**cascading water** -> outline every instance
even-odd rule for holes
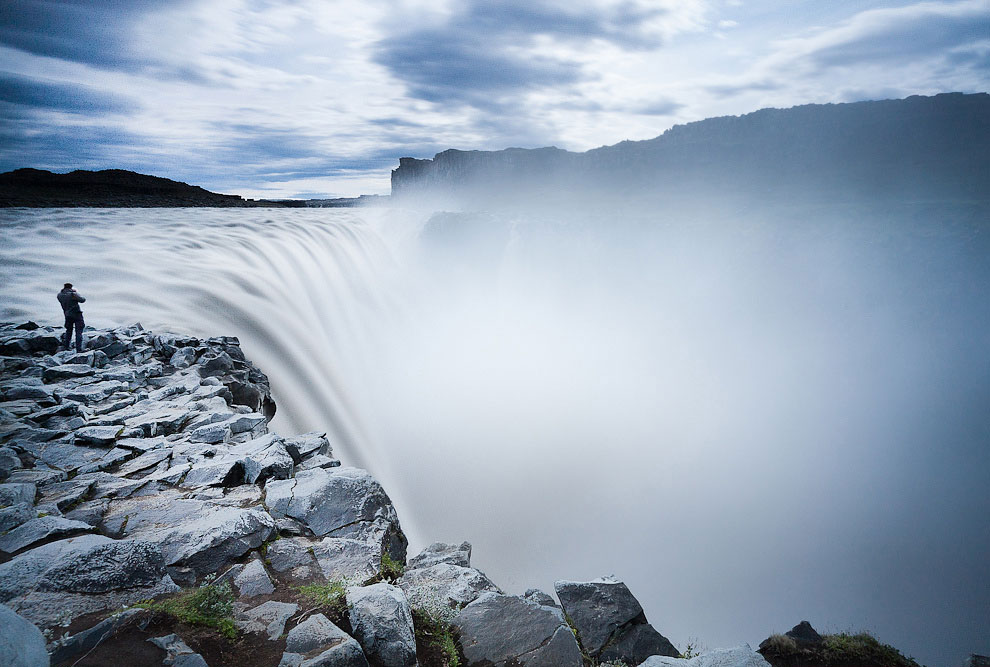
[[[806,617],[825,629],[867,628],[920,657],[923,649],[904,614],[915,614],[928,634],[941,632],[938,608],[952,604],[980,623],[979,602],[945,577],[978,581],[990,537],[972,530],[990,510],[984,483],[990,369],[979,332],[989,330],[987,231],[964,214],[934,223],[901,211],[840,211],[825,215],[664,218],[643,225],[600,219],[431,215],[384,209],[52,209],[0,211],[0,320],[60,324],[55,292],[68,280],[86,297],[85,319],[96,326],[131,323],[203,336],[237,334],[247,355],[269,375],[279,408],[274,427],[283,433],[326,430],[343,461],[372,470],[395,501],[414,553],[432,540],[474,542],[475,563],[511,592],[614,572],[630,585],[658,629],[680,645],[692,635],[713,646],[757,641]],[[929,564],[950,560],[955,567],[935,572]]]

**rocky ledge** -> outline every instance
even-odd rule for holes
[[[235,337],[202,339],[146,331],[139,325],[106,330],[86,329],[87,352],[59,351],[59,330],[28,323],[0,325],[0,653],[4,665],[269,665],[273,667],[459,665],[581,666],[598,664],[769,667],[763,657],[746,646],[683,659],[675,647],[648,623],[642,608],[625,584],[610,578],[586,582],[556,582],[557,599],[539,590],[509,596],[471,564],[471,546],[435,543],[407,562],[406,541],[388,494],[367,471],[340,465],[324,433],[282,437],[267,428],[275,410],[267,377],[246,360]]]

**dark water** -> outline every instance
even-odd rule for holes
[[[955,665],[969,652],[989,653],[990,459],[990,270],[987,222],[979,211],[962,206],[930,212],[920,208],[797,210],[769,214],[649,216],[637,223],[608,217],[462,216],[387,210],[12,210],[0,212],[0,319],[58,323],[55,292],[71,280],[86,298],[86,322],[98,326],[140,321],[148,328],[240,336],[246,352],[270,376],[279,407],[275,427],[282,431],[326,430],[343,460],[372,470],[391,493],[415,551],[434,540],[473,542],[476,563],[509,592],[612,573],[628,582],[657,628],[681,648],[691,636],[711,647],[751,643],[807,619],[820,631],[869,630],[927,664]]]

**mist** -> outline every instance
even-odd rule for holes
[[[680,648],[692,637],[711,648],[758,642],[807,618],[820,631],[867,630],[928,665],[956,665],[970,652],[986,652],[990,496],[985,488],[990,412],[988,236],[981,208],[964,204],[925,208],[885,203],[832,206],[792,203],[774,208],[525,207],[487,213],[408,208],[353,210],[11,210],[0,213],[1,318],[56,323],[54,292],[68,279],[87,297],[86,319],[95,326],[131,323],[200,335],[237,334],[248,357],[269,375],[279,410],[272,425],[278,432],[328,431],[337,456],[378,476],[395,503],[413,555],[432,541],[472,541],[475,564],[511,594],[535,586],[551,592],[554,579],[589,579],[611,573],[628,583],[654,626]]]

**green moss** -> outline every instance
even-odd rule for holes
[[[138,603],[136,607],[145,608],[171,616],[181,622],[190,625],[212,627],[225,637],[232,640],[237,638],[237,631],[233,617],[233,595],[229,580],[218,584],[212,583],[212,579],[208,579],[202,586],[185,591],[175,597],[162,600]]]
[[[296,587],[300,596],[313,604],[323,608],[330,612],[332,617],[346,616],[348,612],[345,583],[340,580],[331,580],[325,583],[304,585]]]
[[[857,661],[894,666],[910,667],[918,664],[904,656],[896,648],[880,642],[868,632],[861,632],[856,634],[843,633],[824,635],[821,649],[822,657],[826,663],[845,663]]]
[[[400,577],[401,577],[404,571],[404,566],[400,563],[392,559],[388,553],[384,552],[381,557],[380,562],[380,568],[379,572],[381,580],[389,582],[393,582]]]
[[[440,663],[445,667],[460,667],[462,663],[454,630],[451,624],[437,618],[427,610],[422,608],[413,608],[412,613],[418,653],[422,653],[420,647],[432,649],[439,653]]]

